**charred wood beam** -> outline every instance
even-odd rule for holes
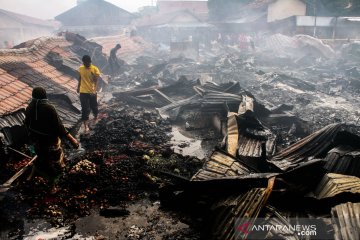
[[[154,89],[155,94],[156,93],[166,101],[167,101],[168,104],[174,103],[174,101],[169,97],[163,93],[159,90],[158,89]]]

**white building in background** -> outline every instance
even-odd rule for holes
[[[53,21],[48,21],[35,18],[20,14],[15,13],[8,11],[0,9],[0,48],[9,48],[25,41],[39,37],[44,36],[54,35],[55,31],[60,27],[60,23]]]

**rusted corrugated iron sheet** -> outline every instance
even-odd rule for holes
[[[296,167],[299,163],[304,162],[310,160],[314,158],[321,158],[325,154],[327,150],[332,147],[333,142],[338,132],[341,130],[342,124],[331,124],[310,135],[306,137],[294,144],[286,148],[272,158],[271,162],[282,170],[287,170]]]
[[[204,164],[202,168],[192,177],[191,181],[203,180],[207,180],[225,177],[236,176],[250,174],[251,170],[249,169],[234,158],[224,153],[216,150]]]
[[[348,203],[338,205],[334,207],[331,211],[333,227],[334,227],[334,238],[338,240],[347,240],[345,239],[360,240],[360,203],[352,203],[348,202]]]
[[[334,148],[330,151],[328,153],[325,159],[326,163],[324,167],[328,172],[355,176],[360,177],[360,150],[355,150],[352,148],[348,146],[341,146]]]
[[[322,199],[336,196],[336,195],[347,192],[348,193],[360,194],[360,178],[352,176],[337,174],[331,173],[327,173],[323,178],[318,185],[314,192],[315,197],[318,199]]]
[[[250,220],[246,222],[249,223],[257,218],[259,213],[266,203],[272,191],[275,179],[275,176],[269,179],[267,188],[254,188],[250,190],[243,194],[240,194],[228,197],[216,203],[212,206],[211,210],[217,214],[216,218],[214,223],[212,236],[215,239],[229,240],[246,238],[247,234],[245,234],[237,229],[237,227],[244,223],[237,219],[243,218],[247,218]]]

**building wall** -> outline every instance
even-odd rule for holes
[[[5,48],[12,47],[26,41],[36,38],[44,36],[51,36],[55,35],[55,28],[39,27],[33,26],[35,27],[23,26],[22,27],[4,28],[0,28],[0,48]]]
[[[279,0],[269,5],[268,10],[268,14],[267,21],[270,22],[287,18],[292,16],[296,16],[298,15],[302,16],[306,14],[306,4],[299,0]]]

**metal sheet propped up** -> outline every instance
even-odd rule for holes
[[[215,151],[211,156],[204,164],[202,168],[192,177],[191,181],[202,180],[207,180],[224,177],[246,175],[251,173],[251,170],[241,163],[234,158],[224,153],[219,151]]]
[[[239,132],[236,116],[236,114],[234,113],[230,113],[228,114],[227,133],[227,151],[230,155],[235,156],[236,156],[237,148],[238,148]]]

